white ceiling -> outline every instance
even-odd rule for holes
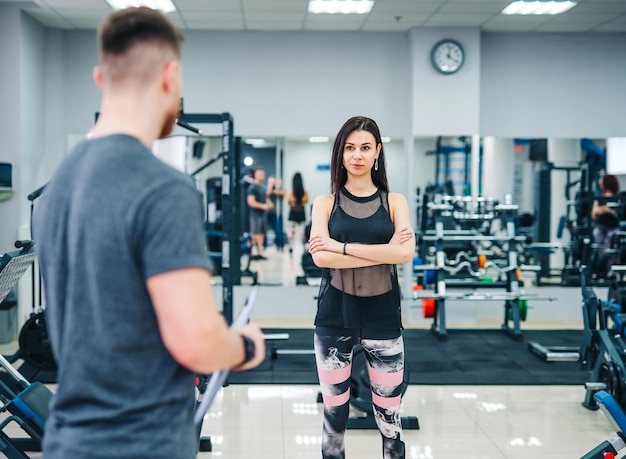
[[[511,0],[377,0],[371,12],[365,15],[314,15],[307,12],[308,0],[172,0],[178,9],[169,16],[183,29],[219,30],[292,31],[380,31],[403,32],[415,26],[436,27],[480,27],[482,31],[505,32],[626,32],[626,0],[578,0],[578,5],[563,14],[555,16],[506,16],[499,13]],[[104,16],[112,10],[104,0],[33,0],[24,3],[24,10],[46,26],[68,29],[95,29]],[[22,0],[0,0],[0,2],[18,2]]]

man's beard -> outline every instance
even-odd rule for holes
[[[179,110],[172,111],[167,113],[165,119],[161,128],[161,131],[158,138],[161,139],[167,138],[172,132],[176,123],[176,121],[179,115]]]

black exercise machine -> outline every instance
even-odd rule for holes
[[[0,267],[7,277],[4,281],[0,275],[0,283],[4,283],[5,288],[0,287],[0,298],[5,298],[9,295],[5,290],[7,285],[15,285],[25,271],[31,267],[33,287],[32,291],[33,310],[30,316],[20,329],[18,336],[18,348],[13,354],[3,356],[11,364],[21,361],[18,370],[27,380],[48,383],[56,382],[56,373],[57,367],[48,338],[45,313],[42,308],[36,309],[35,302],[35,272],[34,268],[35,260],[34,243],[30,240],[17,240],[14,245],[20,250],[7,253],[0,260]],[[8,266],[5,272],[4,266]]]
[[[585,383],[586,394],[582,405],[591,410],[598,409],[594,395],[601,390],[607,392],[621,405],[626,407],[626,367],[624,361],[626,354],[626,344],[623,339],[624,327],[626,323],[626,315],[622,314],[622,309],[619,304],[612,302],[599,300],[592,287],[584,287],[583,292],[583,310],[584,330],[580,353],[582,366],[590,371],[589,381]]]

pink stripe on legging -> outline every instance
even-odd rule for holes
[[[375,405],[384,408],[391,408],[398,407],[401,402],[401,397],[400,395],[392,397],[382,397],[372,392],[372,400]]]
[[[390,373],[381,372],[368,367],[368,373],[371,381],[376,384],[393,387],[402,384],[403,380],[403,371],[401,371]]]
[[[343,405],[349,401],[350,395],[350,390],[338,395],[330,395],[322,394],[324,404],[328,406],[339,406]]]
[[[326,384],[336,384],[341,383],[349,379],[351,370],[351,366],[346,366],[346,367],[339,369],[330,370],[318,369],[318,375],[321,383]]]

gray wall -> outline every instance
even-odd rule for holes
[[[479,30],[463,28],[449,29],[415,28],[411,30],[411,54],[406,58],[412,61],[411,87],[412,93],[412,136],[442,135],[447,136],[480,134],[479,124],[480,114],[480,73],[481,51]],[[445,38],[453,38],[460,42],[465,50],[466,60],[461,70],[453,75],[442,75],[433,69],[430,60],[430,51],[434,43]]]
[[[480,134],[504,137],[555,137],[566,138],[626,136],[624,116],[626,104],[626,85],[624,79],[626,68],[626,34],[498,34],[486,33],[481,36],[481,106]]]
[[[0,203],[0,253],[8,251],[17,237],[17,229],[20,223],[20,217],[19,204],[22,198],[20,180],[21,175],[20,134],[21,119],[20,66],[21,32],[20,11],[17,5],[2,3],[0,7],[0,56],[3,63],[0,73],[0,162],[13,163],[13,186],[15,193],[11,199]]]

